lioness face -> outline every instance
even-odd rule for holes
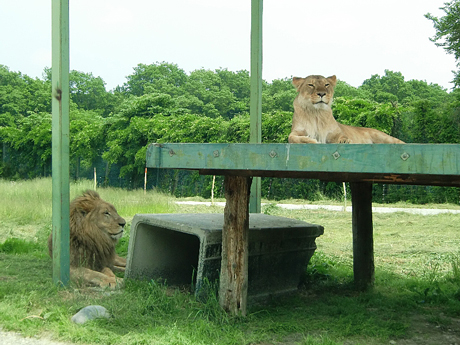
[[[111,237],[114,241],[118,241],[122,237],[124,229],[126,222],[117,212],[113,205],[102,200],[101,200],[91,212],[87,216],[89,222],[96,224],[99,229],[104,232]]]
[[[312,75],[305,78],[293,77],[293,84],[297,89],[298,93],[298,100],[301,106],[305,107],[312,107],[319,110],[322,109],[327,109],[331,107],[333,98],[334,88],[336,84],[336,75],[327,78],[317,75]]]

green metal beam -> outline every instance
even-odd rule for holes
[[[262,58],[263,54],[262,45],[262,35],[263,29],[262,25],[263,11],[263,0],[251,0],[251,74],[250,113],[250,143],[261,143],[261,125],[262,103]],[[252,180],[249,208],[251,213],[261,213],[261,179],[257,177]]]
[[[171,168],[197,170],[204,174],[227,174],[257,176],[296,177],[317,178],[325,180],[348,181],[371,181],[389,183],[399,183],[443,185],[460,185],[460,145],[454,144],[308,144],[171,144],[151,144],[147,151],[147,168]]]
[[[57,284],[68,285],[70,276],[69,237],[69,155],[69,0],[52,0],[52,203],[53,247],[53,281]]]

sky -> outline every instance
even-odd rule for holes
[[[270,82],[274,79],[306,76],[311,74],[332,75],[356,88],[374,74],[384,75],[386,69],[402,73],[406,80],[417,79],[451,89],[452,71],[457,69],[455,59],[428,39],[436,34],[432,22],[423,16],[429,12],[438,17],[445,13],[439,9],[448,0],[330,0],[326,1],[298,0],[263,0],[263,79]],[[187,73],[202,68],[211,70],[225,68],[231,71],[250,70],[250,34],[251,0],[74,0],[70,0],[70,68],[102,77],[108,90],[123,84],[139,63],[147,64],[165,62],[176,64]],[[20,72],[34,78],[41,78],[45,67],[51,67],[51,0],[0,0],[0,64],[5,65],[12,71]]]

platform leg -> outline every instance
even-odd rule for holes
[[[224,184],[226,201],[226,205],[224,211],[224,223],[222,233],[222,255],[220,281],[219,298],[221,307],[233,315],[246,316],[248,279],[248,244],[249,222],[249,198],[250,194],[251,178],[247,177],[233,176],[225,176]]]
[[[353,242],[353,262],[354,280],[357,287],[363,290],[373,285],[374,281],[374,262],[373,239],[372,204],[372,183],[364,182],[350,183],[352,198],[352,220]]]

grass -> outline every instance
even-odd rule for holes
[[[205,303],[197,301],[188,291],[153,281],[127,281],[124,289],[113,293],[102,292],[88,288],[58,288],[51,283],[51,259],[47,256],[46,240],[51,230],[51,180],[43,179],[13,183],[0,180],[0,220],[0,327],[4,330],[15,330],[27,336],[47,337],[76,343],[97,344],[296,344],[304,345],[371,344],[403,343],[408,344],[439,344],[447,336],[454,337],[450,343],[458,342],[460,310],[460,258],[457,226],[460,215],[446,214],[423,216],[399,213],[389,214],[374,214],[374,227],[376,280],[374,288],[364,293],[355,290],[352,281],[352,245],[350,213],[321,210],[285,210],[270,203],[262,209],[266,213],[295,218],[323,225],[326,233],[317,240],[318,249],[310,262],[304,284],[296,294],[250,306],[247,318],[232,318],[219,308],[217,297],[213,294]],[[115,205],[119,213],[128,220],[127,233],[119,245],[119,252],[126,255],[130,221],[135,213],[194,212],[223,212],[219,206],[177,206],[171,197],[153,192],[131,191],[110,188],[98,190],[102,197]],[[99,320],[80,326],[71,323],[70,317],[80,309],[91,304],[104,305],[114,316],[108,320]],[[92,186],[90,182],[81,182],[71,185],[71,198]]]

